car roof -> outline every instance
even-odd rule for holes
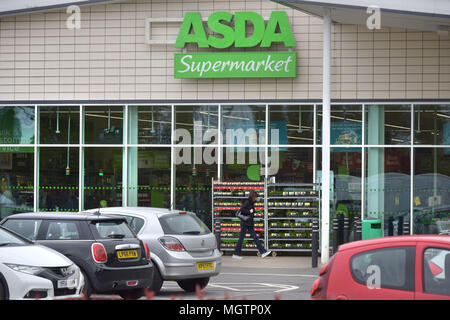
[[[450,235],[406,235],[402,236],[393,236],[364,240],[356,241],[344,244],[339,247],[339,251],[347,250],[362,247],[380,244],[390,244],[395,245],[395,243],[406,242],[431,242],[443,244],[450,245]]]
[[[36,218],[48,220],[86,220],[95,221],[100,220],[123,219],[116,216],[111,216],[100,214],[100,215],[92,213],[72,213],[50,212],[30,212],[26,213],[21,213],[10,215],[4,219],[29,219],[31,218],[36,219]]]
[[[181,210],[173,210],[164,208],[146,207],[109,207],[105,208],[101,208],[101,214],[105,213],[116,214],[124,214],[137,215],[146,216],[155,215],[159,217],[169,214],[177,214],[181,212],[188,212]],[[87,210],[87,212],[91,212],[98,209],[90,209],[92,210]]]

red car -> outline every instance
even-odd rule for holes
[[[443,299],[450,300],[450,235],[414,235],[412,236],[404,236],[388,237],[352,242],[340,246],[338,250],[321,270],[311,289],[311,300],[372,300],[378,299],[387,300],[399,300],[403,299],[412,300],[437,300]]]

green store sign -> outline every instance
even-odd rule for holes
[[[186,44],[197,44],[198,48],[205,48],[226,49],[231,47],[240,48],[251,48],[259,46],[261,48],[270,48],[273,43],[283,43],[285,47],[295,47],[295,40],[285,11],[273,11],[266,25],[263,18],[255,12],[236,12],[234,16],[234,29],[231,25],[233,14],[226,12],[216,12],[210,15],[207,21],[208,29],[213,33],[207,36],[201,16],[199,12],[190,12],[186,13],[175,44],[175,48],[185,48]],[[176,53],[174,61],[174,72],[175,78],[291,78],[296,77],[296,52],[264,51],[254,51],[238,52],[229,51],[225,52],[208,52]],[[246,29],[250,22],[253,26],[253,32],[249,35]]]

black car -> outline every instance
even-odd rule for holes
[[[144,290],[150,286],[153,278],[153,265],[150,260],[150,253],[146,244],[139,240],[127,224],[125,218],[96,214],[37,213],[23,213],[9,216],[0,222],[2,226],[30,240],[51,248],[65,255],[79,266],[85,278],[85,286],[84,293],[89,297],[92,293],[111,294],[117,294],[126,299],[137,299],[144,295]]]

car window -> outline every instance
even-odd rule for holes
[[[414,247],[396,247],[394,248],[386,248],[368,251],[353,256],[350,263],[351,271],[353,278],[358,282],[367,286],[372,285],[376,281],[375,277],[378,277],[378,285],[382,288],[387,288],[414,291]]]
[[[20,219],[9,219],[2,225],[6,228],[13,231],[30,240],[36,240],[40,225],[41,225],[42,221],[42,220]]]
[[[48,227],[44,240],[80,240],[80,235],[76,221],[67,221],[62,222],[56,221],[50,221]]]
[[[4,246],[8,246],[15,245],[13,246],[20,245],[27,245],[28,243],[17,236],[6,230],[7,229],[0,228],[0,248]]]
[[[434,294],[450,295],[450,250],[441,248],[428,248],[424,250],[423,257],[423,284],[424,292]]]
[[[97,239],[132,238],[136,237],[130,229],[126,222],[122,220],[116,220],[112,221],[94,221],[93,224],[97,235],[96,236]]]
[[[209,233],[210,231],[206,226],[199,218],[194,215],[188,214],[171,214],[169,215],[165,215],[159,218],[162,227],[165,234],[178,235],[188,234],[195,235],[200,235]]]
[[[144,219],[130,216],[122,216],[126,219],[129,226],[133,231],[136,234],[138,234],[145,222],[145,220]]]

